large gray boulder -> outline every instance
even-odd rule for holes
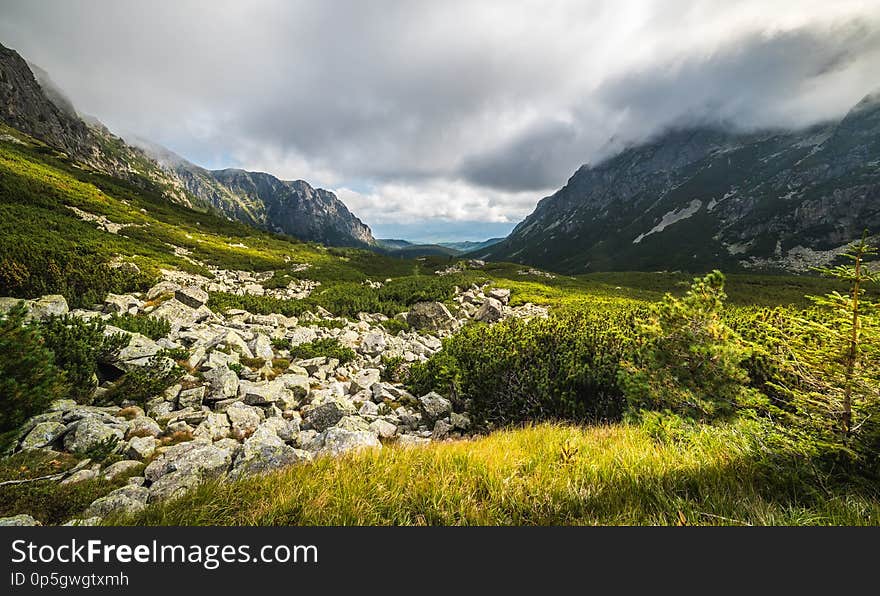
[[[231,433],[231,424],[226,413],[212,413],[208,414],[205,420],[200,423],[194,432],[194,437],[199,438],[203,438],[215,441],[229,437]]]
[[[317,436],[309,445],[309,449],[317,451],[317,455],[328,456],[338,456],[350,452],[370,448],[381,449],[381,445],[375,432],[359,430],[355,431],[335,427],[327,430]]]
[[[268,382],[260,382],[240,381],[239,386],[239,395],[244,402],[250,405],[265,405],[274,403],[282,399],[286,390],[284,382],[276,379]]]
[[[336,401],[331,400],[317,406],[305,414],[304,421],[311,425],[316,431],[321,432],[334,425],[340,421],[345,415],[345,409],[341,407]]]
[[[487,298],[485,301],[475,314],[473,318],[478,321],[488,323],[497,322],[503,318],[503,306],[501,302],[494,298]]]
[[[236,373],[225,366],[220,366],[211,369],[204,373],[204,379],[209,383],[210,391],[204,398],[208,400],[219,400],[232,398],[237,396],[240,382]]]
[[[453,326],[456,322],[456,320],[444,304],[437,302],[423,302],[412,305],[407,317],[407,321],[412,328],[420,330],[436,330],[447,329]]]
[[[209,296],[207,292],[195,286],[188,287],[177,289],[174,294],[176,300],[185,305],[193,309],[198,309],[208,302]]]
[[[232,464],[234,449],[220,446],[223,441],[213,444],[196,440],[177,444],[169,448],[158,458],[149,464],[144,472],[144,477],[151,483],[149,487],[149,501],[156,501],[173,498],[181,495],[203,481],[226,473]]]
[[[29,302],[29,313],[30,317],[38,319],[44,319],[53,315],[58,316],[66,314],[69,312],[68,304],[63,295],[47,295]]]
[[[258,408],[239,402],[231,403],[224,412],[229,419],[231,424],[231,436],[239,439],[243,439],[253,433],[260,424],[264,417],[262,411]]]
[[[103,442],[115,439],[120,440],[124,437],[121,430],[107,425],[97,418],[88,417],[71,424],[63,440],[65,450],[72,452],[83,452],[98,446]]]
[[[374,368],[369,368],[358,371],[351,377],[350,393],[354,394],[362,390],[369,390],[372,386],[380,381],[381,374],[379,370]]]
[[[25,450],[41,448],[51,444],[63,434],[66,428],[64,424],[56,421],[47,421],[38,424],[28,433],[22,441],[20,446],[21,450]]]
[[[26,514],[20,514],[13,516],[0,518],[0,527],[25,526],[38,526],[42,525],[41,523],[31,516]]]
[[[143,510],[146,506],[150,491],[145,488],[134,485],[126,485],[91,503],[84,514],[85,517],[105,517],[111,514],[132,514]]]
[[[146,459],[153,455],[159,443],[155,437],[151,436],[144,437],[134,437],[129,441],[124,454],[131,459],[142,460]]]
[[[419,404],[424,415],[432,422],[447,416],[452,412],[452,403],[447,399],[434,392],[431,392],[419,398]]]
[[[236,456],[230,476],[235,478],[251,474],[266,472],[311,459],[311,454],[305,451],[296,449],[288,445],[272,431],[268,429],[261,428],[250,437],[244,441],[242,448]]]

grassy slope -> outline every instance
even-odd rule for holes
[[[735,525],[750,524],[880,524],[880,502],[855,488],[827,493],[798,477],[790,466],[773,466],[760,458],[760,449],[739,424],[723,427],[696,426],[677,439],[656,440],[640,427],[625,424],[585,428],[544,425],[525,429],[501,431],[475,441],[437,444],[421,448],[387,448],[337,459],[327,458],[245,481],[207,483],[179,500],[151,507],[133,519],[114,521],[142,525],[456,525],[681,524]]]

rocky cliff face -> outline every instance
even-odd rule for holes
[[[600,270],[703,269],[709,267],[803,270],[832,261],[846,243],[861,235],[863,228],[880,234],[880,98],[871,95],[858,104],[842,121],[795,132],[733,133],[707,127],[669,132],[651,142],[627,150],[597,166],[580,168],[560,191],[540,201],[534,212],[518,225],[505,241],[475,255],[496,260],[511,260],[565,272]]]
[[[251,172],[239,169],[209,170],[199,167],[168,151],[154,146],[149,150],[163,167],[181,181],[186,190],[201,201],[231,218],[263,229],[335,246],[373,246],[375,242],[369,227],[363,223],[330,191],[314,188],[305,181],[283,181],[267,173]]]
[[[132,146],[113,134],[97,121],[81,117],[70,102],[41,69],[30,67],[18,53],[0,45],[0,122],[35,138],[91,169],[124,179],[141,186],[149,186],[176,202],[192,207],[212,208],[235,220],[269,230],[290,235],[303,240],[343,246],[366,246],[375,243],[369,228],[353,215],[333,193],[312,187],[304,181],[282,181],[268,174],[234,170],[209,171],[194,165],[161,147],[145,144],[146,149]]]

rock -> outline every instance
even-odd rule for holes
[[[397,427],[393,424],[383,419],[377,419],[370,424],[370,430],[376,433],[379,437],[389,439],[397,434]]]
[[[129,442],[125,451],[126,456],[132,459],[144,460],[150,457],[154,452],[159,443],[155,437],[151,436],[133,437]]]
[[[59,482],[60,485],[65,485],[76,484],[85,481],[94,479],[98,476],[99,470],[88,468],[79,470]]]
[[[175,299],[185,305],[193,309],[197,309],[208,302],[209,296],[207,292],[195,286],[188,287],[177,289],[174,294]]]
[[[170,281],[164,280],[158,283],[148,290],[146,294],[146,299],[152,301],[164,295],[172,294],[181,288],[179,285]]]
[[[50,412],[60,411],[64,411],[72,409],[76,407],[77,405],[76,401],[71,399],[60,399],[52,402],[49,407]]]
[[[47,295],[35,300],[29,301],[28,305],[30,318],[42,320],[54,315],[58,316],[66,314],[69,312],[68,304],[63,295]]]
[[[363,353],[373,356],[381,354],[385,351],[387,346],[384,333],[374,331],[364,335],[361,341],[360,350]]]
[[[274,351],[271,342],[267,336],[263,334],[258,334],[255,338],[251,349],[255,357],[264,359],[270,362],[274,357]]]
[[[426,417],[431,421],[435,421],[449,415],[452,410],[451,402],[447,399],[434,392],[431,392],[419,398],[419,403],[422,410]]]
[[[105,478],[111,480],[120,475],[128,473],[137,468],[143,465],[141,462],[133,460],[123,460],[113,464],[106,468],[103,472]]]
[[[270,404],[279,401],[286,390],[283,382],[276,380],[265,382],[256,383],[242,380],[239,385],[239,395],[246,404],[253,405],[261,405]]]
[[[359,409],[358,414],[363,417],[373,417],[378,416],[379,412],[379,408],[377,404],[371,401],[365,401]]]
[[[291,346],[297,346],[306,343],[310,343],[317,339],[317,334],[315,330],[309,327],[297,327],[287,332],[285,338],[289,341]]]
[[[146,409],[149,416],[157,420],[168,420],[174,410],[174,403],[165,399],[163,396],[149,401],[146,405]]]
[[[501,320],[503,317],[503,305],[499,300],[492,298],[487,298],[483,304],[479,309],[474,316],[474,319],[481,322],[492,323]]]
[[[354,394],[362,390],[369,390],[372,386],[380,381],[381,374],[378,369],[368,368],[360,371],[353,376],[351,380],[350,393]]]
[[[352,416],[344,416],[334,427],[352,431],[366,431],[370,430],[369,425],[369,421],[359,416],[354,415]]]
[[[214,400],[228,399],[237,396],[240,382],[236,373],[225,366],[213,368],[202,375],[209,384],[211,391],[205,397],[205,399]]]
[[[400,446],[409,447],[425,445],[430,443],[430,439],[419,437],[412,435],[401,435],[396,443]]]
[[[84,513],[85,517],[105,517],[111,514],[132,514],[142,511],[146,506],[150,491],[143,487],[132,485],[126,485],[91,503]]]
[[[227,414],[223,413],[209,413],[204,421],[201,422],[193,433],[195,438],[203,438],[215,441],[229,437],[231,432],[231,425]]]
[[[446,306],[438,302],[421,302],[413,305],[410,310],[407,316],[407,321],[412,328],[417,329],[423,329],[434,330],[447,329],[451,327],[455,324],[456,320],[449,311]]]
[[[207,356],[200,366],[204,369],[227,368],[231,364],[239,362],[239,354],[237,353],[227,354],[218,350],[213,350],[207,354]]]
[[[192,472],[175,472],[163,476],[150,484],[148,502],[157,502],[172,499],[181,496],[201,483],[203,479],[198,473]]]
[[[177,399],[179,408],[199,408],[202,404],[206,391],[206,386],[199,386],[193,388],[182,390],[179,394]]]
[[[129,421],[127,432],[127,437],[147,437],[145,436],[157,437],[161,434],[162,430],[158,423],[153,418],[145,416],[140,416]]]
[[[84,452],[101,444],[106,441],[122,439],[123,433],[118,429],[106,425],[96,418],[89,417],[81,419],[70,426],[63,440],[65,450],[72,452]]]
[[[496,300],[503,304],[508,304],[510,298],[511,292],[509,289],[503,288],[496,288],[489,291],[487,295],[488,297]]]
[[[271,417],[262,422],[255,433],[264,432],[270,432],[278,436],[281,440],[286,442],[291,441],[295,438],[299,431],[299,419],[287,420],[280,417]]]
[[[0,518],[0,527],[23,526],[41,526],[42,524],[30,515],[23,514],[13,516]]]
[[[102,517],[94,516],[96,517],[82,518],[76,518],[69,520],[61,525],[64,527],[90,527],[97,526],[101,525]]]
[[[223,338],[222,343],[228,347],[231,351],[235,352],[241,356],[248,358],[254,358],[254,356],[247,344],[241,336],[233,330],[229,330]]]
[[[449,423],[442,419],[435,422],[432,434],[432,439],[436,440],[440,440],[448,436],[449,433],[453,430],[453,426]]]
[[[219,447],[215,444],[198,441],[188,441],[171,446],[158,458],[149,464],[144,472],[144,477],[152,483],[150,487],[151,499],[160,499],[175,496],[182,490],[193,486],[204,479],[216,477],[228,471],[233,459],[233,450]]]
[[[253,433],[259,425],[262,420],[262,413],[258,408],[239,402],[235,402],[225,409],[225,413],[229,418],[231,425],[231,435],[236,438],[243,439]]]
[[[453,412],[450,415],[450,422],[454,428],[460,430],[465,431],[469,429],[471,425],[471,421],[469,417],[465,414],[461,414]]]
[[[236,456],[230,476],[235,478],[250,474],[266,472],[311,459],[311,454],[291,447],[269,429],[261,428],[250,437],[244,441],[241,451]]]
[[[174,298],[163,302],[154,310],[149,314],[152,316],[166,319],[171,325],[173,329],[189,328],[211,317],[212,313],[207,307],[193,308]]]
[[[22,441],[20,446],[21,450],[25,450],[41,448],[51,444],[65,432],[65,425],[55,421],[48,421],[37,424],[26,436]]]
[[[278,376],[275,380],[283,385],[286,390],[292,394],[295,399],[302,399],[306,397],[310,390],[310,381],[307,374],[285,374]]]
[[[334,425],[342,419],[345,413],[336,401],[328,401],[312,409],[305,415],[304,420],[319,432],[321,432]]]
[[[376,433],[369,431],[354,431],[338,428],[330,428],[316,437],[312,444],[321,443],[316,452],[320,455],[338,456],[348,452],[356,451],[367,448],[374,448],[381,449],[381,444],[378,439]]]
[[[124,370],[129,370],[137,366],[143,366],[148,364],[148,360],[157,354],[162,349],[157,343],[143,335],[137,333],[130,334],[130,340],[128,345],[118,352],[116,359],[117,364]],[[106,335],[122,332],[123,333],[128,333],[109,326],[104,330]]]

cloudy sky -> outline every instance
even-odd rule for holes
[[[244,1],[0,0],[0,41],[47,71],[81,111],[98,117],[114,131],[149,138],[208,168],[244,167],[334,190],[381,237],[402,237],[422,241],[480,239],[505,234],[544,197],[560,187],[576,169],[672,126],[695,121],[714,121],[741,128],[798,126],[838,117],[870,91],[880,89],[880,0],[741,0],[405,1],[253,0]]]

